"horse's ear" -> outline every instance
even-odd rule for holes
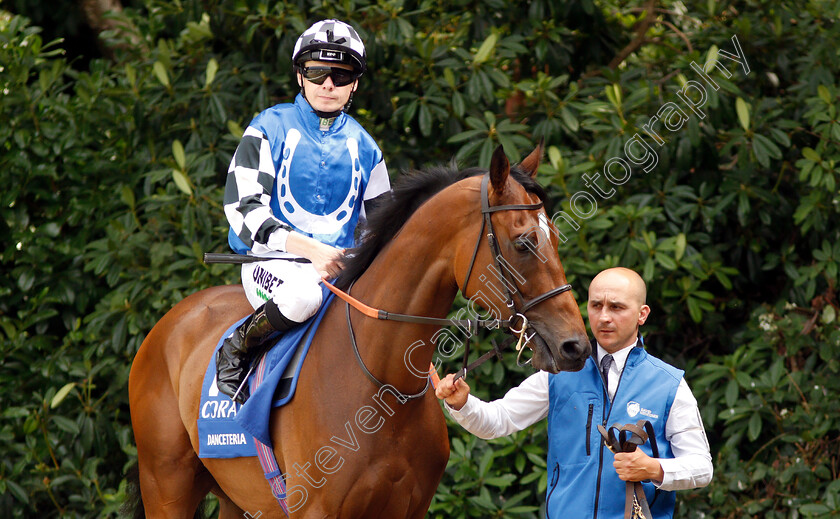
[[[544,138],[541,138],[537,146],[519,165],[524,172],[528,173],[530,177],[535,179],[538,168],[540,164],[544,149]]]
[[[501,145],[496,148],[491,159],[489,172],[491,184],[494,192],[499,195],[504,193],[510,170],[510,164],[505,154]]]

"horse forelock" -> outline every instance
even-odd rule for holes
[[[367,215],[366,221],[360,228],[361,234],[360,245],[349,250],[344,260],[344,267],[336,283],[337,287],[345,290],[366,271],[375,258],[402,228],[419,207],[449,186],[468,178],[486,174],[487,169],[473,168],[459,170],[449,167],[438,166],[425,170],[413,170],[401,175],[392,187],[391,195]],[[546,190],[528,174],[515,165],[510,170],[512,179],[522,185],[528,193],[537,195],[541,201],[546,201]]]

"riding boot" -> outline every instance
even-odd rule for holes
[[[268,338],[276,332],[283,332],[298,324],[282,315],[274,302],[270,300],[261,306],[238,327],[231,336],[225,339],[216,356],[217,374],[217,384],[219,391],[233,399],[243,405],[249,396],[249,386],[245,382],[251,362],[259,356],[268,342]]]

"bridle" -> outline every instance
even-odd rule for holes
[[[492,253],[497,273],[504,278],[503,286],[505,291],[506,305],[514,316],[506,324],[513,332],[520,335],[520,341],[516,348],[521,355],[522,337],[528,326],[528,320],[524,314],[533,307],[546,300],[572,289],[570,284],[561,285],[529,300],[525,300],[515,280],[510,280],[508,270],[502,267],[502,262],[507,263],[500,249],[496,235],[491,215],[496,212],[512,210],[536,210],[543,207],[543,203],[490,206],[488,190],[489,173],[482,178],[481,187],[481,210],[483,217],[482,224],[467,273],[462,287],[466,288],[470,279],[480,245],[482,236],[487,228],[487,240]],[[518,317],[522,318],[522,324],[520,330],[515,330],[510,323]],[[514,301],[514,296],[518,296],[523,302],[521,306],[517,308]],[[525,339],[526,344],[532,336]],[[516,361],[519,365],[519,354]],[[461,376],[466,375],[465,370]],[[528,364],[530,360],[523,365]]]
[[[471,334],[476,333],[479,328],[493,329],[503,327],[519,335],[517,362],[521,367],[530,363],[530,359],[523,364],[519,364],[519,358],[523,350],[523,337],[525,345],[535,335],[527,336],[528,320],[524,314],[533,307],[553,297],[568,291],[572,288],[570,284],[561,285],[526,301],[515,280],[511,280],[501,262],[507,263],[500,249],[491,217],[493,213],[514,210],[536,210],[543,207],[543,203],[490,206],[488,188],[489,174],[484,174],[481,183],[481,211],[483,218],[481,227],[464,282],[461,286],[465,290],[470,279],[485,231],[489,246],[494,259],[496,269],[504,278],[506,305],[510,310],[512,315],[511,319],[444,319],[387,312],[383,310],[371,308],[350,296],[353,284],[345,292],[338,289],[326,281],[322,281],[328,288],[346,303],[346,315],[353,351],[360,366],[367,377],[381,389],[386,384],[378,380],[368,369],[361,358],[350,318],[350,305],[365,315],[373,318],[418,324],[428,324],[442,326],[456,325],[470,330]],[[467,366],[470,342],[466,340],[466,348],[464,356],[464,367],[456,374],[455,378],[461,378],[468,372],[495,355],[501,359],[501,351],[494,345],[494,349]],[[430,380],[427,376],[426,385],[422,391],[411,395],[400,394],[400,403],[423,396],[429,388]],[[522,305],[518,307],[513,299],[517,296],[522,301]],[[517,330],[513,324],[521,318],[521,326]]]

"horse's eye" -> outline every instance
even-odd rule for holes
[[[520,238],[513,241],[514,249],[519,252],[525,252],[531,249],[530,248],[529,245],[525,238]]]

